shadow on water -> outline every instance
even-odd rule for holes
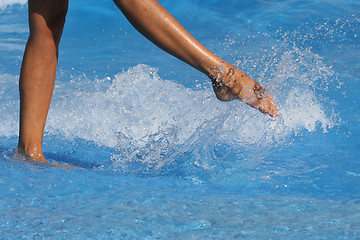
[[[101,167],[101,165],[95,163],[87,162],[74,158],[65,154],[57,153],[44,153],[45,156],[50,160],[52,160],[61,163],[66,164],[77,167],[85,169],[90,170]]]
[[[83,161],[65,154],[61,153],[55,153],[45,152],[44,154],[46,158],[50,161],[48,162],[53,162],[55,161],[60,163],[69,165],[77,167],[84,169],[90,170],[98,168],[102,166],[97,163]],[[0,153],[1,159],[6,161],[7,160],[11,162],[24,162],[22,163],[28,162],[35,165],[39,163],[37,163],[29,161],[25,161],[18,156],[16,156],[15,148],[9,148],[1,146],[0,147]]]

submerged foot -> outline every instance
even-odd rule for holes
[[[235,67],[231,66],[225,68],[223,65],[221,70],[216,77],[210,76],[213,84],[213,88],[216,95],[219,100],[224,101],[230,101],[235,99],[239,99],[244,101],[253,108],[257,109],[266,114],[268,114],[273,117],[279,116],[280,114],[270,94],[267,94],[264,88],[261,87],[258,83],[254,81],[244,73]]]
[[[41,151],[39,153],[36,148],[31,151],[26,151],[24,147],[18,147],[16,150],[16,156],[22,161],[26,161],[32,163],[40,164],[44,164],[52,166],[60,167],[66,169],[77,168],[77,167],[70,165],[61,164],[57,162],[50,162],[45,159]]]

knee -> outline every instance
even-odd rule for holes
[[[48,9],[45,11],[34,11],[30,13],[29,21],[30,29],[30,35],[34,37],[34,36],[39,37],[45,39],[51,39],[58,43],[60,39],[64,26],[67,13],[67,6],[63,6],[65,7],[61,7],[54,9]]]
[[[47,25],[48,27],[54,35],[56,35],[61,34],[64,27],[67,13],[67,9],[62,9],[64,10],[60,10],[50,18],[47,21]]]

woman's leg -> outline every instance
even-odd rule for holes
[[[20,76],[20,126],[19,135],[18,152],[35,160],[42,161],[46,161],[42,152],[42,142],[44,129],[47,115],[53,91],[55,79],[58,53],[58,47],[65,21],[68,5],[68,0],[28,0],[29,10],[29,20],[30,34],[25,51]]]
[[[195,39],[155,0],[114,0],[115,3],[134,27],[147,38],[162,49],[207,75],[212,80],[215,93],[219,100],[228,101],[237,98],[243,100],[251,106],[259,110],[272,116],[278,116],[279,114],[275,104],[270,95],[265,94],[265,90],[245,74],[238,69],[223,60],[208,50]]]

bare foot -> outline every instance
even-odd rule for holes
[[[21,161],[24,161],[49,165],[52,166],[60,167],[64,169],[68,169],[77,168],[77,167],[71,165],[67,165],[61,164],[57,162],[50,162],[45,159],[42,153],[40,153],[34,149],[36,151],[32,151],[32,153],[27,153],[24,148],[20,147],[19,146],[16,150],[16,154],[18,158],[20,158]]]
[[[280,114],[270,94],[267,94],[264,88],[261,87],[258,83],[254,81],[244,73],[235,67],[231,66],[226,67],[222,66],[222,68],[218,76],[214,77],[210,75],[210,79],[212,80],[213,86],[214,91],[218,99],[222,101],[230,101],[235,99],[239,99],[244,101],[253,108],[257,109],[266,114],[268,114],[273,117],[279,116]]]

